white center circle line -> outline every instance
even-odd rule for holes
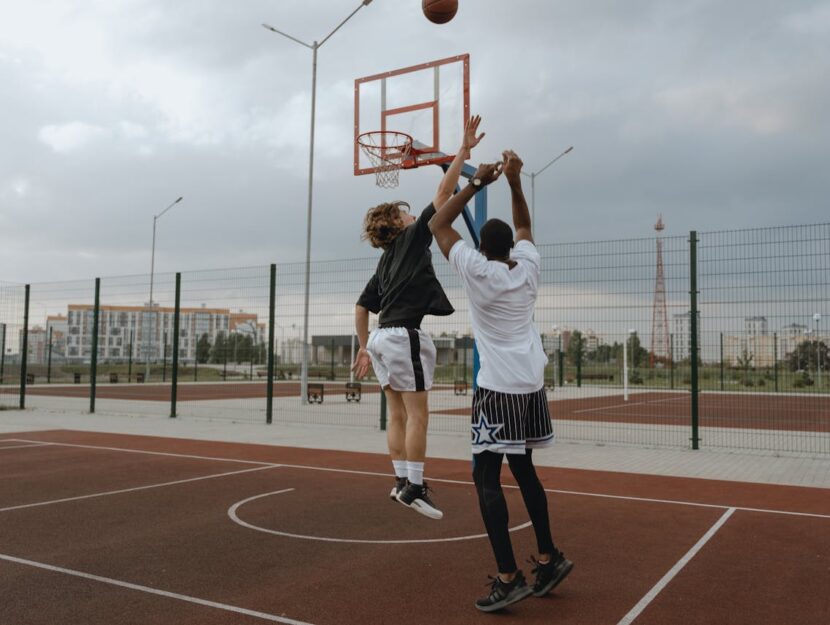
[[[260,494],[240,501],[232,505],[227,512],[229,518],[239,525],[253,530],[274,535],[300,539],[326,542],[372,544],[411,544],[453,542],[478,539],[487,537],[486,533],[456,537],[425,539],[397,539],[381,540],[336,538],[307,535],[285,532],[261,527],[245,522],[239,518],[237,511],[245,504],[262,498],[294,491],[294,487],[281,490]],[[533,524],[529,521],[508,530],[514,532],[529,527]]]

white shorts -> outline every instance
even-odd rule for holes
[[[394,391],[427,391],[432,387],[436,358],[436,349],[429,335],[419,329],[409,329],[400,327],[373,329],[367,344],[367,350],[371,357],[374,371],[382,388],[389,386]]]

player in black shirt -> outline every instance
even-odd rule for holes
[[[409,205],[402,201],[381,204],[368,210],[363,225],[363,236],[374,247],[384,249],[375,273],[366,286],[355,307],[355,324],[360,347],[352,367],[359,379],[365,376],[371,364],[386,396],[388,409],[387,441],[397,479],[389,496],[433,519],[441,519],[443,514],[433,502],[423,476],[428,420],[428,392],[432,385],[436,351],[431,338],[419,328],[424,315],[447,316],[454,311],[435,274],[429,249],[433,239],[428,224],[435,213],[454,193],[464,162],[485,134],[476,135],[481,118],[474,115],[466,126],[461,147],[442,178],[433,200],[417,218],[409,214]],[[379,313],[379,327],[369,335],[369,312]]]

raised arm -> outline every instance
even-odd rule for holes
[[[527,240],[533,243],[531,218],[521,185],[521,170],[523,163],[520,157],[511,150],[507,150],[503,152],[504,162],[504,174],[511,189],[512,212],[515,235],[515,241]]]
[[[464,162],[471,157],[471,151],[481,140],[485,135],[485,133],[475,136],[481,120],[480,116],[475,115],[470,118],[466,126],[462,143],[455,157],[448,168],[440,182],[433,201],[433,205],[437,211],[442,206],[443,206],[455,191]]]
[[[453,246],[462,237],[451,225],[462,211],[464,207],[477,191],[496,180],[502,172],[502,162],[491,164],[481,164],[473,176],[473,180],[479,180],[481,184],[477,186],[471,182],[454,195],[442,206],[438,210],[429,223],[429,227],[445,258],[449,258],[449,253]]]

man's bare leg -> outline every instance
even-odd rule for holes
[[[426,451],[427,433],[429,412],[428,407],[428,394],[425,390],[418,392],[405,392],[401,393],[407,416],[406,429],[406,451],[409,479],[410,483],[398,497],[398,501],[415,509],[422,514],[434,519],[441,519],[444,515],[431,499],[424,485],[423,479],[424,463]]]
[[[396,483],[389,496],[395,498],[405,485],[408,474],[406,443],[407,412],[400,393],[386,386],[384,391],[387,402],[387,442],[389,451],[396,477]]]

